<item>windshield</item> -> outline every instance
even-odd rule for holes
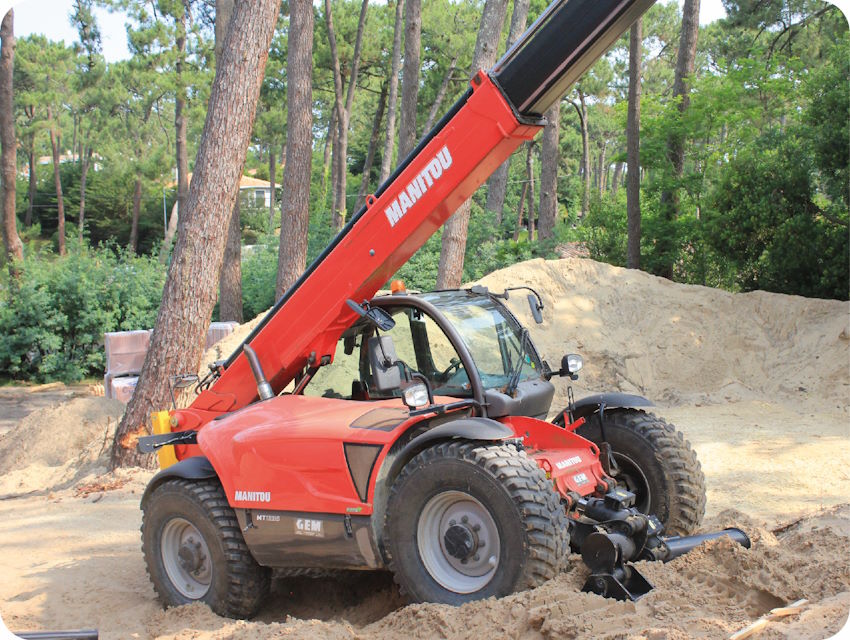
[[[541,363],[529,340],[523,345],[520,328],[514,320],[508,316],[503,307],[487,296],[467,294],[464,290],[426,294],[420,296],[435,305],[456,329],[471,355],[479,372],[484,388],[500,388],[508,385],[513,375],[521,367],[517,382],[540,377]]]

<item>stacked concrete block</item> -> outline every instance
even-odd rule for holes
[[[234,332],[239,325],[237,322],[229,321],[231,322],[213,322],[210,326],[207,335],[205,348],[208,349],[218,342]]]
[[[126,403],[130,400],[137,384],[149,345],[152,332],[151,330],[139,330],[135,331],[104,333],[104,339],[106,358],[106,372],[104,378],[105,396]],[[232,333],[239,325],[235,322],[212,322],[208,330],[206,340],[207,349]]]
[[[106,373],[104,379],[105,397],[119,399],[126,402],[131,396],[141,370],[150,341],[151,330],[137,330],[135,331],[114,332],[104,333],[104,339],[106,359]]]

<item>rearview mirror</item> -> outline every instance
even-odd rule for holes
[[[542,307],[536,297],[532,294],[528,294],[527,298],[529,303],[532,315],[534,319],[537,324],[542,324],[543,320],[541,311]]]
[[[346,303],[350,309],[354,311],[361,317],[367,318],[374,326],[383,331],[389,331],[395,326],[395,322],[391,316],[384,310],[376,307],[369,307],[367,302],[364,301],[363,306],[359,305],[349,298]]]
[[[401,384],[401,373],[397,363],[397,356],[391,336],[372,337],[368,339],[367,347],[373,382],[378,391],[387,392],[399,388]]]

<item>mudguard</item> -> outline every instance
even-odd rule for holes
[[[174,478],[193,479],[193,480],[217,477],[216,473],[210,462],[206,457],[200,456],[195,456],[183,460],[158,472],[149,482],[141,498],[142,506],[154,489],[167,479]]]
[[[404,465],[418,453],[423,450],[430,444],[438,441],[457,438],[476,441],[496,441],[516,437],[514,431],[504,424],[488,418],[473,417],[454,420],[432,428],[409,441],[395,456],[386,477],[393,478],[398,475]]]
[[[587,396],[575,402],[572,419],[574,421],[582,417],[587,417],[598,411],[603,405],[606,409],[617,408],[629,408],[655,406],[651,401],[641,396],[617,392],[610,392]],[[553,423],[562,426],[566,424],[569,417],[565,415],[569,409],[564,409],[554,418]]]

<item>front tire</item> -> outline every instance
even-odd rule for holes
[[[426,449],[408,463],[394,483],[388,500],[385,539],[390,568],[403,593],[412,601],[459,605],[469,601],[493,596],[500,597],[518,590],[536,587],[555,576],[564,566],[569,550],[568,522],[557,493],[536,463],[512,445],[484,445],[466,442],[448,442]]]
[[[157,486],[143,504],[142,547],[149,576],[160,599],[167,606],[178,606],[195,602],[205,602],[218,615],[234,618],[248,618],[256,613],[269,590],[270,572],[257,564],[246,545],[233,510],[228,504],[222,486],[215,480],[170,479]]]
[[[706,501],[705,478],[695,453],[681,432],[661,418],[641,410],[627,409],[609,409],[604,412],[605,434],[619,468],[618,483],[636,494],[636,508],[641,512],[657,516],[669,535],[690,535],[696,531],[703,519]],[[602,440],[598,412],[588,418],[587,422],[576,430],[577,434],[599,445]]]

